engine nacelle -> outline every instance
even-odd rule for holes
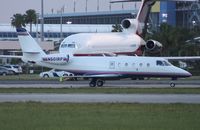
[[[136,31],[138,24],[137,20],[133,19],[124,19],[121,23],[123,28],[125,29],[129,29],[127,30],[131,29],[132,31]]]
[[[54,54],[52,54],[42,57],[42,62],[49,63],[49,64],[64,65],[68,63],[70,58],[69,59],[69,55]]]
[[[158,52],[162,50],[162,44],[160,42],[153,40],[148,40],[146,43],[145,47],[147,51],[152,52]]]

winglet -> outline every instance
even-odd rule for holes
[[[17,34],[20,35],[29,35],[26,29],[24,28],[16,28]]]
[[[16,31],[19,32],[26,32],[26,29],[24,28],[16,28]]]

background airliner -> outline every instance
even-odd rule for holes
[[[142,2],[138,13],[136,18],[134,19],[124,19],[122,22],[123,32],[111,33],[83,33],[72,35],[64,39],[60,46],[59,51],[61,53],[70,52],[77,56],[87,56],[95,54],[104,53],[110,53],[121,54],[132,55],[136,54],[138,55],[142,55],[141,47],[146,49],[146,51],[155,52],[160,51],[163,45],[158,42],[159,41],[151,40],[151,39],[145,42],[142,37],[145,33],[147,20],[148,20],[151,8],[155,2],[155,0],[142,0]]]
[[[47,55],[41,48],[37,43],[24,28],[17,28],[17,32],[20,44],[23,53],[22,60],[25,62],[32,63],[41,66],[58,69],[65,70],[72,73],[78,76],[74,77],[78,77],[91,78],[91,82],[88,84],[92,87],[99,86],[103,86],[105,80],[110,79],[117,79],[133,77],[171,77],[172,79],[176,79],[180,77],[188,77],[192,75],[189,72],[174,66],[169,63],[166,59],[158,57],[149,57],[127,56],[107,56],[102,54],[101,56],[74,56],[72,53],[68,52]],[[171,85],[172,86],[176,85],[173,82]]]

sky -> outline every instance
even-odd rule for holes
[[[41,11],[41,0],[1,0],[0,9],[0,23],[10,23],[12,15],[18,13],[24,14],[26,10],[31,9],[37,10],[35,11],[38,13],[42,12]],[[65,9],[64,10],[65,13],[73,13],[74,9],[74,0],[44,0],[44,14],[47,14],[56,13],[64,6]],[[76,12],[85,12],[86,4],[86,0],[75,0],[76,2]],[[88,2],[88,12],[96,12],[97,10],[97,2],[98,0],[87,0]],[[108,11],[109,9],[109,1],[111,0],[99,0],[99,9],[101,11]],[[124,9],[129,10],[135,8],[139,8],[140,3],[124,3]],[[122,10],[122,4],[120,3],[111,4],[112,10]]]

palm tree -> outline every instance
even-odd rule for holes
[[[12,18],[11,16],[11,25],[17,28],[19,28],[23,26],[24,28],[25,26],[25,20],[24,15],[20,14],[16,13],[18,14],[14,14]]]
[[[120,24],[114,24],[116,25],[112,25],[112,29],[113,27],[112,32],[122,32],[123,30],[123,29]]]
[[[36,11],[32,9],[30,9],[26,11],[25,17],[25,21],[27,24],[30,23],[30,33],[32,33],[32,24],[35,23],[36,23],[36,17],[37,19],[36,12]]]

